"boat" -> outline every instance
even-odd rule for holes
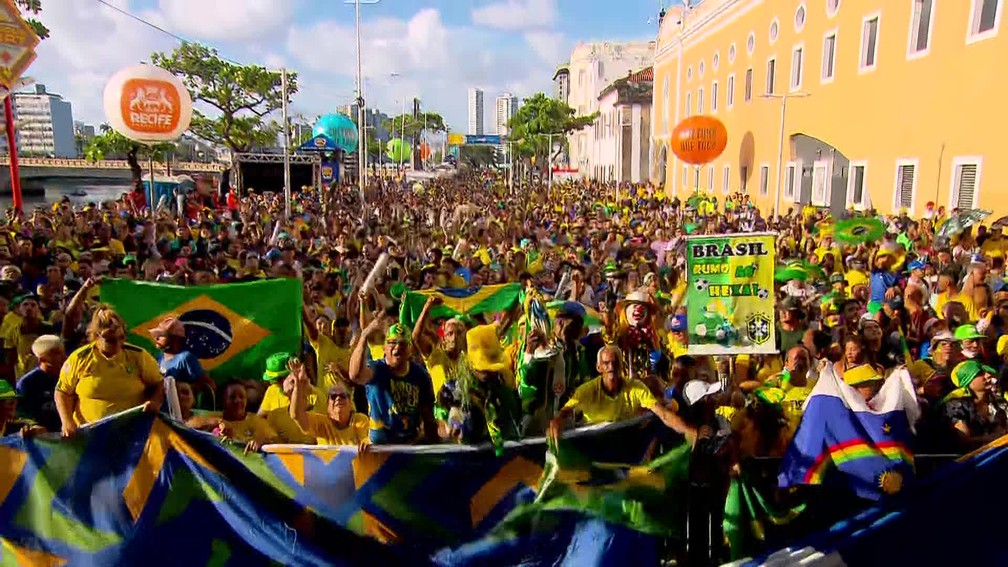
[[[76,189],[70,193],[71,196],[80,197],[85,197],[87,196],[87,192],[82,189]]]

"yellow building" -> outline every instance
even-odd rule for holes
[[[839,209],[873,207],[886,214],[904,207],[913,214],[922,215],[931,201],[936,207],[993,209],[997,216],[1008,213],[1008,108],[1008,73],[1001,72],[1008,59],[1008,22],[1002,23],[1006,0],[705,0],[691,9],[671,8],[660,25],[654,75],[655,181],[664,182],[668,194],[684,196],[699,187],[719,195],[742,190],[767,213],[772,210],[779,194],[781,212],[802,202]],[[727,149],[715,162],[700,167],[686,166],[668,150],[669,135],[679,120],[694,114],[711,114],[725,123],[729,137]]]

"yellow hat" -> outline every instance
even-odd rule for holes
[[[509,368],[509,364],[498,339],[495,325],[481,325],[469,330],[466,335],[467,347],[467,354],[470,366],[474,371],[485,372],[503,372]]]
[[[863,364],[847,370],[843,373],[843,380],[850,386],[857,386],[872,382],[881,381],[882,377],[879,373],[876,368],[869,364]]]
[[[1003,335],[998,339],[996,347],[996,351],[999,356],[1004,356],[1008,351],[1008,335]]]

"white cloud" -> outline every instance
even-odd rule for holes
[[[96,123],[104,121],[104,112],[102,108],[102,93],[108,78],[122,67],[149,60],[151,52],[173,49],[177,43],[172,39],[95,2],[82,2],[78,0],[46,0],[42,19],[51,32],[50,38],[41,42],[38,48],[38,57],[26,74],[47,85],[48,90],[62,95],[71,102],[75,119]],[[144,12],[137,15],[155,23],[164,24],[154,12]],[[118,0],[111,3],[125,10],[131,10],[127,0]]]
[[[564,52],[565,42],[564,37],[560,32],[540,31],[529,32],[524,35],[526,41],[535,53],[542,59],[544,63],[551,65],[557,65],[567,58],[567,54]]]
[[[294,15],[294,3],[290,0],[159,0],[158,5],[170,27],[174,30],[183,30],[185,37],[202,40],[240,41],[256,39],[261,41],[265,38],[278,36],[291,25]]]
[[[474,23],[481,26],[497,29],[513,31],[521,31],[530,29],[547,28],[555,25],[559,17],[556,0],[503,0],[488,5],[473,9],[471,15]]]

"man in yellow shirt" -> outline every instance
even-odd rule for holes
[[[435,344],[431,342],[424,331],[431,309],[441,303],[440,297],[430,295],[414,327],[412,334],[412,341],[422,356],[432,381],[434,395],[438,396],[445,383],[454,381],[468,373],[468,365],[466,360],[465,347],[466,326],[460,319],[449,319],[443,323],[441,335]]]
[[[617,346],[607,345],[598,352],[596,368],[600,376],[578,387],[557,416],[551,422],[547,435],[555,441],[560,435],[566,422],[577,412],[583,414],[585,424],[592,424],[619,421],[632,418],[649,411],[653,413],[668,427],[686,436],[691,443],[696,439],[696,429],[690,426],[674,411],[662,405],[642,382],[636,379],[626,380],[623,376],[622,353]]]
[[[969,294],[962,293],[959,284],[956,273],[949,271],[944,271],[939,275],[934,307],[937,316],[942,319],[946,319],[945,309],[946,305],[953,302],[957,302],[963,306],[968,320],[960,323],[964,323],[968,322],[973,323],[977,322],[980,318],[979,314]]]

